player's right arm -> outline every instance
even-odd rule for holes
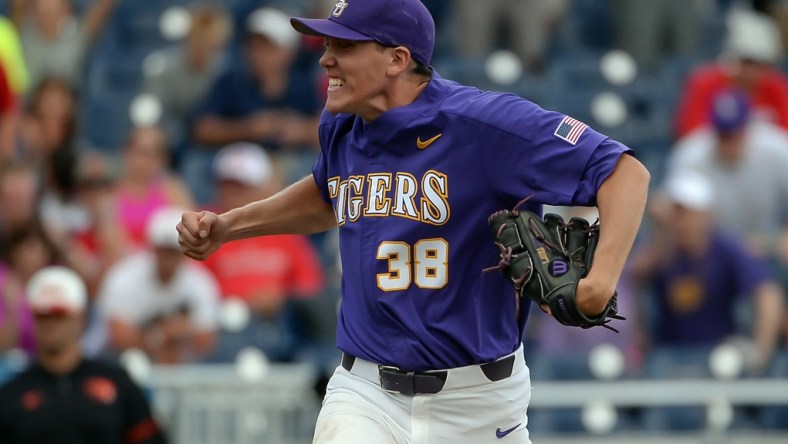
[[[184,254],[194,259],[203,260],[220,247],[225,242],[264,235],[285,234],[310,234],[324,231],[336,226],[336,218],[332,206],[324,200],[314,178],[310,175],[304,178],[271,197],[219,214],[207,211],[183,213],[182,221],[177,226],[181,248]]]

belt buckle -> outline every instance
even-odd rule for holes
[[[378,365],[379,373],[379,384],[382,389],[386,392],[396,394],[400,394],[405,393],[401,390],[392,390],[386,388],[387,384],[383,381],[383,372],[387,372],[400,375],[409,375],[412,377],[415,372],[407,372],[397,367],[382,365]]]

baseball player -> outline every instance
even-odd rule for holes
[[[182,251],[191,258],[204,259],[226,242],[253,236],[287,233],[312,233],[338,226],[343,270],[343,297],[338,321],[337,344],[344,356],[331,379],[315,429],[314,443],[529,443],[526,410],[531,394],[529,372],[523,357],[521,340],[530,303],[512,298],[512,285],[502,274],[481,271],[500,260],[488,227],[488,217],[497,210],[514,207],[523,197],[532,196],[531,202],[559,205],[597,205],[603,227],[592,270],[578,286],[577,302],[584,314],[601,313],[611,298],[638,229],[646,199],[649,174],[625,146],[560,113],[547,111],[515,95],[485,92],[444,79],[430,67],[434,41],[434,22],[419,0],[339,0],[327,19],[291,19],[298,32],[325,37],[326,47],[320,62],[329,79],[326,104],[319,128],[321,151],[310,175],[274,196],[219,215],[209,212],[186,212],[178,226]]]

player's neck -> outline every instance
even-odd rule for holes
[[[362,114],[361,115],[365,122],[370,123],[389,110],[409,105],[415,101],[421,94],[428,84],[430,80],[418,81],[411,79],[402,79],[401,81],[394,84],[380,96],[377,104],[373,103],[370,111]]]

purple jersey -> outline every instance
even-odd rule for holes
[[[341,350],[370,361],[415,370],[450,368],[491,361],[516,350],[521,341],[529,304],[521,304],[521,315],[516,317],[513,285],[499,272],[482,273],[483,269],[500,261],[486,221],[492,212],[511,207],[528,195],[533,202],[557,205],[595,205],[595,193],[627,148],[563,114],[547,111],[515,95],[486,92],[442,79],[436,74],[413,104],[389,110],[369,124],[355,115],[323,113],[319,130],[322,151],[312,171],[325,200],[334,206],[338,223],[343,272],[342,297],[336,341]]]
[[[750,295],[762,284],[772,278],[769,264],[749,253],[741,243],[716,231],[712,236],[709,248],[704,257],[694,258],[690,254],[677,253],[664,264],[655,277],[655,283],[657,316],[655,342],[659,344],[684,345],[714,345],[737,332],[736,303],[740,297]]]

